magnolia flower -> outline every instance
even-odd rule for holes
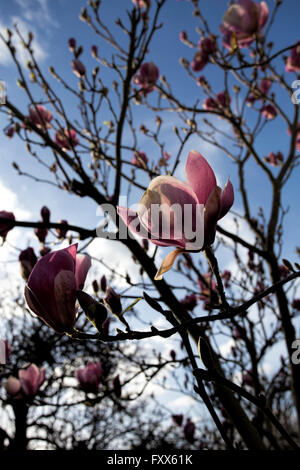
[[[64,150],[69,150],[73,148],[79,144],[79,141],[76,135],[77,135],[75,130],[70,128],[70,132],[68,129],[63,129],[65,130],[56,132],[55,137],[55,143]]]
[[[76,39],[74,38],[69,38],[68,43],[69,48],[72,53],[75,50],[76,46]]]
[[[231,5],[224,15],[223,18],[223,23],[220,28],[220,29],[223,34],[223,45],[231,50],[232,44],[232,40],[236,40],[239,47],[247,47],[254,39],[256,33],[261,34],[263,28],[267,22],[269,14],[268,6],[266,2],[257,3],[251,0],[238,0],[236,4]]]
[[[49,223],[50,219],[50,214],[51,216],[50,210],[47,208],[49,207],[43,206],[41,210],[41,214],[42,220],[44,223]]]
[[[5,381],[3,385],[8,395],[9,395],[14,398],[17,398],[17,395],[19,398],[19,393],[21,389],[21,384],[19,380],[15,377],[11,376],[10,375],[6,381]]]
[[[188,418],[185,425],[184,426],[183,430],[185,439],[190,443],[193,444],[194,442],[195,424]]]
[[[45,108],[45,107],[41,105],[37,105],[37,106],[29,108],[29,118],[31,122],[39,128],[42,129],[49,128],[51,127],[52,113]]]
[[[66,228],[60,227],[61,228],[56,228],[55,230],[59,239],[64,239],[66,236],[68,230],[66,226]],[[61,220],[57,223],[64,224],[68,225],[68,222],[65,220]]]
[[[21,252],[19,256],[20,268],[22,277],[27,281],[31,273],[33,268],[35,265],[37,261],[37,257],[32,247],[28,247],[28,248],[22,251]]]
[[[215,175],[212,169],[204,157],[196,151],[191,151],[188,156],[186,167],[187,184],[171,176],[160,176],[153,179],[141,199],[136,212],[127,208],[119,207],[117,209],[120,216],[131,231],[159,246],[176,246],[175,250],[166,257],[155,277],[156,281],[162,279],[162,275],[170,269],[179,254],[185,251],[199,251],[214,242],[217,221],[223,217],[230,209],[234,200],[234,193],[232,183],[228,180],[223,190],[217,186]]]
[[[93,58],[97,58],[98,56],[98,47],[96,45],[92,45],[91,48],[91,54]]]
[[[74,73],[77,77],[81,78],[85,76],[86,70],[84,65],[79,59],[75,59],[71,61],[72,69]]]
[[[183,414],[175,414],[177,415],[172,415],[172,419],[174,423],[175,424],[180,427],[182,425],[183,419]]]
[[[40,242],[40,243],[44,243],[47,237],[48,233],[48,229],[44,228],[36,228],[35,227],[34,232],[36,236]]]
[[[14,135],[16,129],[14,125],[10,126],[5,130],[5,135],[10,138],[12,138]]]
[[[284,157],[283,155],[280,151],[276,153],[272,152],[268,152],[270,153],[265,157],[264,156],[264,161],[265,161],[275,167],[279,166],[283,163],[284,159]]]
[[[205,110],[214,111],[220,109],[224,109],[228,107],[231,101],[231,99],[227,92],[224,91],[217,94],[215,98],[208,97],[203,103],[203,107]]]
[[[133,3],[139,8],[148,8],[146,9],[150,8],[151,4],[151,0],[132,0]]]
[[[197,298],[195,294],[189,294],[191,295],[186,295],[180,302],[182,306],[186,308],[187,310],[191,310],[191,311],[196,307],[197,303]]]
[[[261,110],[261,114],[265,117],[265,119],[271,120],[275,118],[277,116],[277,112],[274,106],[270,104],[266,104],[268,105],[263,106]]]
[[[300,40],[298,43],[291,51],[290,57],[287,59],[285,69],[288,72],[299,72],[300,70]]]
[[[25,287],[25,298],[28,306],[41,320],[58,333],[71,332],[76,321],[77,308],[75,304],[76,302],[76,290],[82,290],[86,276],[91,264],[90,256],[84,255],[76,255],[77,249],[77,243],[67,248],[55,251],[47,254],[36,263],[29,277],[27,285]]]
[[[75,376],[79,383],[79,388],[87,393],[93,393],[97,394],[99,390],[99,386],[101,378],[103,374],[103,370],[100,362],[89,362],[84,368],[80,368],[75,371]]]
[[[4,241],[8,233],[13,227],[9,223],[5,222],[1,222],[1,219],[0,222],[0,237],[2,237]],[[13,220],[14,222],[15,218],[14,213],[5,211],[0,211],[0,217]]]
[[[298,298],[299,299],[294,299],[292,303],[292,308],[299,311],[300,309],[300,299]]]
[[[131,160],[131,163],[136,166],[140,168],[147,168],[147,166],[148,158],[144,151],[140,152],[134,152],[134,155]]]
[[[147,62],[149,63],[143,63],[140,68],[137,75],[134,78],[134,83],[142,88],[145,94],[152,92],[154,90],[154,86],[159,77],[159,70],[157,66],[152,62]]]
[[[41,386],[45,380],[45,369],[43,366],[40,370],[35,364],[31,364],[30,366],[25,369],[21,369],[18,373],[21,386],[23,393],[29,398],[33,398],[38,392]]]

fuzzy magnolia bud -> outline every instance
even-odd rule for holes
[[[107,284],[106,277],[104,274],[101,278],[100,283],[101,290],[104,292],[106,291]]]
[[[105,301],[112,313],[118,316],[122,313],[122,307],[120,299],[120,295],[117,294],[112,287],[108,286],[106,290],[106,294]]]
[[[121,385],[119,377],[119,375],[118,375],[114,378],[113,383],[113,389],[115,394],[119,399],[121,396]]]
[[[82,291],[77,291],[77,298],[81,307],[89,320],[91,321],[98,331],[102,331],[102,325],[105,321],[107,317],[107,311],[104,305],[94,300],[91,296],[86,293]]]
[[[42,220],[44,223],[49,223],[50,219],[50,210],[47,208],[49,207],[43,206],[41,210],[41,214]]]
[[[34,252],[33,248],[29,247],[28,248],[22,251],[19,256],[20,268],[23,279],[27,281],[31,272],[37,261],[37,257]]]

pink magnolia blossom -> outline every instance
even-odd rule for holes
[[[38,392],[45,380],[45,369],[43,366],[40,370],[35,364],[31,364],[30,366],[25,369],[21,369],[18,373],[21,386],[23,393],[29,398],[33,398]]]
[[[93,58],[97,58],[98,56],[98,47],[96,45],[92,45],[91,48],[91,54]]]
[[[264,99],[267,95],[269,91],[272,84],[272,81],[268,79],[262,79],[258,87],[258,90],[254,90],[248,97],[246,101],[249,106],[253,105],[255,101],[262,99]]]
[[[113,390],[116,396],[119,398],[121,397],[122,388],[119,376],[118,374],[113,380]]]
[[[5,240],[6,237],[8,233],[13,227],[9,223],[0,221],[0,237],[1,237]],[[15,218],[14,213],[5,211],[0,211],[0,217],[13,220],[14,222]]]
[[[8,395],[12,397],[13,398],[20,398],[21,384],[19,380],[15,377],[11,376],[10,375],[6,381],[5,381],[3,385]]]
[[[188,37],[186,31],[181,31],[179,35],[179,38],[181,42],[185,43],[187,41]]]
[[[50,219],[50,215],[51,215],[50,211],[47,206],[43,206],[41,210],[41,214],[42,220],[44,223],[49,223]]]
[[[179,254],[185,251],[199,251],[214,241],[217,221],[223,217],[230,209],[234,200],[234,193],[232,183],[228,180],[223,190],[217,186],[216,178],[212,169],[204,157],[196,151],[191,151],[188,156],[186,167],[187,184],[171,176],[160,176],[153,179],[140,201],[137,212],[123,207],[117,207],[118,213],[130,230],[143,238],[148,238],[153,243],[160,246],[175,246],[176,250],[170,253],[165,259],[155,278],[157,280],[162,279],[162,274],[170,269]],[[193,231],[193,236],[197,235],[196,229],[204,232],[204,239],[191,243],[191,233],[186,237],[186,228],[189,232]],[[157,223],[153,223],[152,212],[159,209],[160,218]],[[201,210],[204,205],[204,223],[199,227],[197,223],[201,219]]]
[[[251,0],[238,0],[236,4],[231,5],[223,16],[223,22],[220,29],[223,34],[223,45],[231,50],[232,44],[232,40],[235,38],[239,47],[248,47],[250,43],[254,40],[256,34],[261,34],[263,28],[267,22],[269,14],[268,4],[265,1],[258,3]]]
[[[265,117],[265,119],[271,120],[275,118],[277,116],[277,112],[274,106],[270,104],[266,104],[268,105],[263,106],[261,110],[261,114]]]
[[[182,306],[186,309],[191,311],[196,307],[197,303],[197,297],[196,295],[192,293],[193,294],[187,295],[180,301],[180,302]]]
[[[211,111],[222,110],[228,107],[231,101],[231,99],[227,92],[224,91],[217,94],[215,98],[208,97],[203,103],[203,109]]]
[[[16,130],[14,125],[11,126],[10,126],[5,130],[5,134],[8,138],[12,138],[14,136],[15,130]]]
[[[78,59],[74,59],[71,63],[73,72],[78,78],[81,78],[85,76],[86,70],[86,69],[83,63]]]
[[[29,277],[27,285],[25,287],[25,298],[28,306],[39,318],[58,333],[68,332],[72,331],[76,320],[77,309],[76,304],[76,290],[83,288],[84,283],[88,270],[91,265],[91,259],[86,255],[76,255],[77,249],[77,243],[66,248],[49,253],[40,259],[34,267]]]
[[[283,154],[280,151],[276,153],[272,152],[268,152],[270,153],[265,157],[264,156],[264,161],[265,161],[275,167],[282,165],[284,158]]]
[[[76,131],[74,129],[70,129],[70,132],[67,128],[62,131],[57,131],[55,135],[55,143],[64,150],[69,150],[73,148],[79,144],[79,140],[77,137]]]
[[[34,232],[36,236],[40,242],[41,243],[45,243],[45,241],[47,237],[48,233],[48,229],[44,228],[36,228],[35,227]]]
[[[145,152],[141,151],[143,152],[134,152],[134,155],[131,160],[131,163],[137,167],[146,169],[147,168],[148,158]]]
[[[151,0],[132,0],[132,1],[137,7],[142,9],[143,8],[148,8],[146,9],[150,8],[151,4]]]
[[[183,419],[183,414],[175,414],[177,415],[172,415],[172,419],[174,423],[175,424],[180,427],[182,425]]]
[[[183,430],[185,439],[190,443],[193,444],[195,439],[194,440],[195,428],[195,424],[188,418],[185,425],[184,426]]]
[[[76,39],[74,38],[69,38],[68,43],[69,48],[72,53],[75,50],[76,46]]]
[[[300,40],[298,43],[291,51],[290,57],[288,58],[286,63],[285,70],[288,72],[299,72],[300,70]]]
[[[35,265],[37,261],[37,257],[32,247],[28,247],[28,248],[22,251],[21,252],[19,256],[20,268],[22,277],[27,281],[31,273],[33,268]]]
[[[157,66],[152,62],[146,62],[148,63],[143,63],[138,71],[138,73],[134,78],[133,80],[136,85],[140,86],[144,93],[146,94],[152,92],[154,89],[155,84],[159,77],[159,70]]]
[[[202,70],[207,64],[209,60],[208,57],[209,56],[201,51],[197,51],[194,56],[193,60],[191,63],[191,68],[194,72],[198,72]]]
[[[37,105],[37,106],[29,108],[29,118],[31,122],[39,128],[42,129],[49,128],[51,127],[52,113],[43,106],[41,105]]]
[[[224,279],[224,283],[226,288],[229,287],[229,283],[231,278],[231,271],[227,270],[223,270],[225,271],[222,274],[222,278]]]
[[[55,230],[59,239],[64,239],[66,236],[68,230],[67,228],[59,227],[61,228],[56,228]],[[65,220],[61,220],[57,223],[64,224],[68,225],[68,222]]]
[[[79,388],[87,393],[93,393],[97,394],[99,390],[100,381],[103,374],[103,370],[100,362],[89,362],[85,367],[77,369],[75,372],[75,376],[79,383]]]

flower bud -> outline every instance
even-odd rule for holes
[[[106,290],[106,294],[105,301],[112,313],[118,316],[122,313],[122,307],[120,299],[121,298],[119,294],[117,294],[111,286],[108,286]]]
[[[20,268],[23,279],[27,281],[31,272],[37,261],[37,257],[34,252],[33,248],[29,247],[28,248],[22,251],[19,256]]]
[[[50,210],[45,206],[43,206],[41,210],[41,214],[42,220],[44,223],[49,223],[50,219]]]
[[[95,301],[91,296],[86,293],[82,291],[77,291],[77,298],[81,307],[89,320],[95,326],[98,331],[102,331],[102,326],[107,317],[107,311],[105,307],[102,303]]]

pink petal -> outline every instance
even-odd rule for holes
[[[91,266],[91,259],[89,255],[79,254],[76,257],[75,275],[77,287],[78,291],[83,289],[85,280],[88,272]]]
[[[184,234],[185,221],[184,219],[185,213],[190,207],[192,218],[186,222],[193,225],[198,204],[197,196],[194,192],[187,184],[182,182],[171,176],[160,176],[152,180],[147,190],[142,197],[138,206],[138,215],[141,223],[151,234],[151,241],[170,241],[173,246],[185,247],[186,241]]]
[[[258,5],[259,13],[259,24],[260,28],[263,28],[267,22],[269,14],[269,9],[267,3],[264,1]]]
[[[174,240],[156,239],[151,239],[151,235],[147,229],[140,223],[137,212],[130,209],[118,206],[117,211],[119,215],[126,225],[130,230],[132,232],[140,236],[141,238],[148,239],[154,244],[158,246],[174,246]],[[178,245],[181,246],[183,245]]]
[[[205,158],[199,153],[195,151],[190,151],[188,157],[186,165],[186,173],[187,181],[197,196],[199,204],[205,204],[212,190],[217,184],[216,180],[215,175],[212,169]]]
[[[74,274],[69,271],[61,271],[56,277],[54,283],[54,294],[55,302],[57,307],[55,317],[55,324],[59,326],[60,330],[63,330],[63,332],[68,332],[72,330],[74,326],[76,319],[76,310],[75,306],[76,300],[76,282]]]
[[[229,179],[228,180],[221,194],[221,207],[220,211],[219,220],[229,211],[233,204],[234,200],[234,191],[233,186]]]
[[[217,221],[220,213],[220,205],[221,189],[217,185],[211,193],[209,197],[205,206],[204,224],[205,240],[205,245],[209,245],[213,243],[215,238],[216,228]]]

